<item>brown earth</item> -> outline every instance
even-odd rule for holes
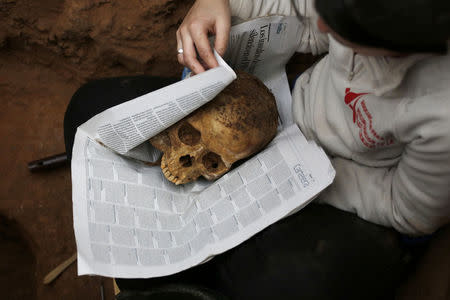
[[[175,32],[192,1],[180,0],[132,0],[126,1],[112,0],[82,1],[72,0],[0,0],[0,135],[2,139],[0,150],[0,299],[100,299],[100,285],[104,285],[106,299],[113,299],[112,280],[107,278],[76,275],[76,265],[72,266],[50,285],[42,285],[42,280],[48,272],[76,252],[72,219],[70,170],[67,166],[50,172],[31,174],[27,169],[27,162],[64,151],[62,123],[66,106],[75,90],[84,82],[101,77],[140,74],[179,76],[181,69],[176,60]],[[5,235],[9,230],[15,234]]]
[[[176,61],[176,48],[175,33],[192,1],[180,0],[46,0],[39,1],[25,0],[1,0],[0,5],[0,44],[2,52],[13,51],[15,56],[21,61],[28,64],[35,64],[49,68],[67,80],[73,79],[80,82],[94,78],[125,74],[177,75],[180,69]]]

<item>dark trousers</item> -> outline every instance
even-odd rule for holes
[[[205,263],[174,275],[150,279],[117,279],[120,290],[149,290],[156,289],[169,285],[186,285],[209,288],[233,299],[391,299],[408,265],[409,252],[405,250],[399,240],[399,235],[393,230],[369,223],[353,215],[328,206],[311,204],[299,212],[272,225],[245,242]],[[64,121],[64,129],[66,149],[70,158],[76,128],[93,116],[108,108],[175,82],[178,79],[139,76],[104,79],[86,84],[75,93],[67,109]]]

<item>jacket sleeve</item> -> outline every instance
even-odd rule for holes
[[[328,51],[328,36],[320,32],[317,27],[317,14],[314,8],[313,0],[230,0],[231,11],[231,15],[240,19],[245,20],[257,17],[271,15],[297,16],[304,26],[306,32],[302,36],[302,40],[297,48],[297,52],[307,53],[311,53],[315,55]]]
[[[414,235],[429,234],[450,221],[450,92],[446,92],[415,101],[405,99],[400,107],[396,125],[395,137],[401,143],[405,144],[404,151],[397,166],[393,168],[379,168],[363,166],[353,161],[341,158],[333,158],[333,164],[337,173],[335,181],[320,197],[319,201],[330,204],[341,209],[354,212],[364,219],[381,225],[390,226],[403,233]]]

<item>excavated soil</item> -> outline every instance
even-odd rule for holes
[[[179,76],[182,68],[177,64],[175,32],[193,1],[179,0],[43,0],[0,0],[0,133],[2,144],[0,148],[0,255],[0,288],[3,299],[101,299],[100,290],[103,284],[106,299],[113,299],[112,279],[93,276],[77,277],[75,264],[71,266],[50,285],[43,285],[42,280],[47,273],[75,252],[75,241],[73,232],[70,172],[69,166],[48,172],[31,174],[27,169],[27,162],[64,151],[62,123],[65,109],[72,95],[82,83],[101,77],[141,74],[165,76]]]
[[[164,76],[178,75],[180,68],[176,60],[176,47],[175,32],[193,1],[179,0],[46,0],[39,1],[28,0],[2,0],[0,7],[0,48],[1,52],[13,52],[19,61],[31,65],[46,67],[58,73],[66,80],[74,79],[80,82],[99,77],[147,73],[148,74]]]

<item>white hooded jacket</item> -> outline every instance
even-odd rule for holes
[[[232,15],[244,19],[273,14],[298,16],[304,26],[304,32],[299,36],[298,51],[316,54],[328,51],[327,55],[297,79],[293,92],[293,108],[294,120],[308,139],[313,139],[324,148],[331,159],[337,173],[334,183],[321,194],[318,201],[358,214],[362,218],[375,223],[393,227],[400,232],[415,235],[431,233],[450,221],[450,55],[412,55],[402,58],[363,56],[344,46],[330,36],[320,33],[316,26],[317,17],[312,0],[230,0]]]

